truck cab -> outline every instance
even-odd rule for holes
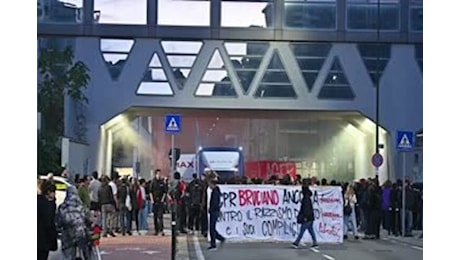
[[[197,154],[197,171],[201,177],[205,171],[206,167],[217,173],[219,177],[219,179],[224,181],[232,177],[237,173],[240,177],[244,176],[244,158],[243,151],[242,147],[199,147]]]

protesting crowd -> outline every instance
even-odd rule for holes
[[[422,230],[423,207],[421,186],[399,180],[394,183],[387,181],[381,186],[377,178],[363,179],[353,183],[340,183],[323,179],[318,181],[316,177],[302,179],[299,174],[294,178],[287,174],[279,178],[275,174],[267,180],[246,178],[236,174],[230,178],[222,179],[214,172],[208,169],[199,179],[196,173],[190,182],[186,183],[176,171],[172,180],[162,175],[158,168],[151,180],[139,179],[125,176],[121,177],[115,171],[110,177],[104,175],[99,177],[97,171],[90,176],[76,177],[74,181],[75,185],[67,187],[65,201],[56,208],[55,197],[56,188],[51,177],[43,182],[39,177],[37,185],[38,203],[38,260],[47,259],[49,252],[57,250],[57,239],[59,234],[64,259],[74,259],[78,255],[84,259],[91,259],[95,232],[99,228],[103,238],[129,235],[146,235],[150,229],[157,235],[165,236],[164,221],[164,214],[175,210],[177,218],[177,234],[197,233],[207,237],[209,231],[211,239],[210,251],[216,249],[216,239],[224,243],[225,239],[215,230],[221,208],[219,184],[237,184],[302,185],[302,198],[297,221],[302,226],[293,247],[298,247],[304,233],[308,230],[313,240],[313,247],[318,246],[312,226],[314,217],[310,198],[312,194],[308,186],[341,186],[343,195],[343,228],[344,239],[348,239],[350,233],[355,239],[359,239],[358,232],[364,232],[364,239],[380,239],[381,226],[390,235],[399,236],[403,234],[401,220],[405,221],[405,236],[412,236],[412,229]],[[405,188],[405,215],[401,217],[403,204],[402,192]],[[150,228],[147,221],[149,216],[153,217],[154,226]],[[208,205],[207,191],[208,187],[212,190]]]
[[[405,236],[412,237],[412,230],[422,230],[423,214],[423,196],[421,184],[412,184],[408,179],[404,183],[404,188],[402,180],[398,180],[393,183],[388,180],[381,186],[377,178],[362,179],[357,182],[351,183],[341,183],[334,180],[329,182],[324,178],[320,181],[315,177],[302,179],[299,174],[294,178],[287,174],[279,178],[275,175],[271,176],[268,180],[258,179],[249,179],[245,177],[236,176],[226,181],[225,184],[262,184],[285,185],[299,185],[308,183],[311,186],[342,186],[344,206],[344,224],[344,239],[348,239],[348,233],[351,232],[354,238],[358,239],[358,232],[364,232],[364,239],[379,239],[381,227],[388,232],[388,235],[401,236],[402,234],[402,189],[405,188]]]

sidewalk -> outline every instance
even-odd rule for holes
[[[123,236],[120,234],[116,233],[116,237],[101,238],[101,243],[100,248],[102,259],[107,260],[136,259],[136,260],[153,259],[171,259],[171,242],[172,244],[170,214],[164,214],[164,226],[165,236],[160,235],[156,236],[154,234],[153,215],[148,218],[149,231],[144,235],[140,235],[134,231],[132,236]],[[177,236],[176,253],[176,260],[189,260],[189,252],[186,234]],[[49,260],[58,260],[62,258],[60,243],[57,251],[50,253]],[[135,225],[133,221],[133,226],[135,229]]]

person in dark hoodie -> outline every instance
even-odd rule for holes
[[[37,195],[37,260],[47,260],[50,251],[56,251],[58,247],[57,244],[57,231],[54,220],[55,220],[56,205],[55,202],[55,195],[56,187],[52,182],[48,181],[43,181],[40,188],[41,193]]]
[[[310,233],[313,242],[312,247],[318,247],[315,233],[313,228],[314,216],[313,207],[311,199],[312,193],[308,185],[302,185],[302,193],[303,199],[302,197],[301,206],[297,218],[297,223],[301,225],[300,231],[298,235],[296,240],[292,244],[293,248],[298,248],[301,240],[306,230]]]
[[[197,177],[196,173],[192,174],[193,180],[188,184],[187,188],[190,194],[191,200],[190,211],[188,225],[189,230],[193,231],[195,227],[195,231],[201,230],[200,229],[201,220],[200,211],[200,206],[203,190],[203,186],[201,182]]]
[[[103,227],[103,237],[107,237],[108,234],[113,237],[117,237],[114,233],[115,221],[115,199],[112,192],[112,189],[109,184],[109,180],[108,176],[102,176],[102,183],[100,188],[98,192],[98,196],[100,201],[102,211]]]
[[[392,228],[391,215],[392,208],[391,205],[391,198],[392,186],[391,181],[387,180],[384,184],[384,188],[382,190],[382,221],[384,229],[387,230],[389,236],[391,233]]]
[[[118,205],[120,205],[120,222],[121,232],[124,237],[127,232],[128,235],[132,235],[130,225],[128,224],[132,223],[132,212],[131,214],[132,206],[132,199],[129,184],[127,178],[128,177],[124,177],[120,186],[118,192],[118,197],[119,201]]]
[[[393,225],[392,226],[392,231],[393,235],[398,236],[402,234],[401,229],[401,220],[402,198],[402,180],[398,179],[397,183],[393,184],[393,186],[391,194],[391,198],[392,216],[391,215]]]
[[[404,236],[408,237],[412,237],[413,236],[412,232],[413,228],[413,210],[415,207],[416,199],[416,195],[409,180],[406,180],[405,183],[405,213],[405,217],[404,215],[405,221],[405,231]]]
[[[210,247],[207,249],[213,251],[217,249],[216,244],[216,239],[221,241],[222,245],[225,241],[225,238],[216,230],[216,226],[218,218],[220,214],[221,206],[221,193],[220,189],[217,185],[217,180],[213,179],[209,181],[209,188],[212,190],[209,203],[209,219]]]
[[[201,234],[205,237],[207,237],[208,233],[209,225],[207,216],[208,198],[207,194],[208,186],[210,180],[213,179],[217,178],[217,177],[212,171],[208,170],[203,174],[204,178],[203,183],[203,189],[201,201],[201,217],[202,215],[201,222]]]

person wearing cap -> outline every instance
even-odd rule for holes
[[[56,251],[58,247],[57,244],[57,230],[54,222],[56,209],[55,199],[55,195],[56,189],[55,185],[49,181],[43,181],[40,188],[41,193],[37,195],[37,260],[47,260],[50,251]]]

